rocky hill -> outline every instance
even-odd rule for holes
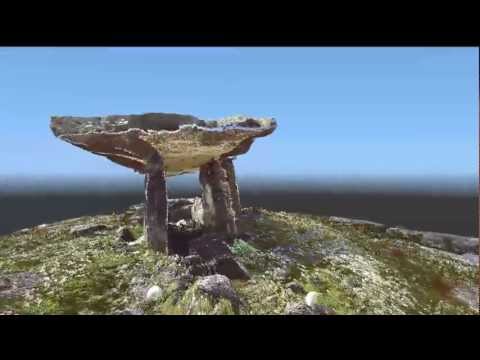
[[[188,228],[189,203],[178,203],[178,219],[170,219],[169,230],[176,236],[183,236],[191,243],[183,256],[168,256],[152,252],[143,240],[142,206],[133,206],[125,213],[72,219],[22,230],[0,238],[0,313],[5,314],[325,314],[478,314],[478,282],[479,276],[478,253],[478,239],[445,234],[412,231],[400,228],[389,228],[373,222],[331,217],[322,217],[249,208],[242,210],[240,234],[227,244],[220,235],[210,234],[208,238]]]

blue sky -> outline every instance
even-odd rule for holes
[[[343,177],[477,176],[478,158],[478,101],[479,97],[478,48],[170,48],[100,48],[0,48],[0,115],[2,139],[0,143],[0,175],[138,176],[129,170],[56,139],[49,129],[50,115],[68,115],[85,116],[155,112],[177,112],[209,119],[238,114],[275,117],[278,122],[277,131],[267,138],[258,139],[248,154],[239,157],[236,163],[238,175],[251,176],[281,175]]]

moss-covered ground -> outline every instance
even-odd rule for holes
[[[353,227],[330,222],[327,218],[297,214],[259,210],[255,219],[245,225],[250,235],[236,239],[231,248],[238,260],[244,264],[253,277],[247,281],[231,281],[243,303],[237,310],[227,299],[216,301],[199,292],[195,282],[177,258],[151,252],[145,243],[129,245],[116,239],[116,228],[127,224],[137,238],[143,233],[142,226],[129,221],[128,216],[117,214],[79,218],[30,229],[0,237],[0,277],[14,278],[20,274],[35,274],[38,278],[32,291],[15,296],[0,292],[0,313],[12,311],[17,314],[112,314],[128,309],[136,309],[146,314],[283,314],[288,303],[303,301],[304,294],[295,293],[286,286],[289,281],[296,281],[308,291],[317,291],[321,295],[319,301],[339,314],[478,314],[478,310],[457,295],[459,290],[478,294],[478,267],[469,265],[446,253],[423,247],[412,241],[396,238],[374,229]],[[76,237],[70,234],[71,227],[80,224],[105,224],[107,229],[88,236]],[[162,288],[162,296],[154,302],[146,302],[144,298],[145,290],[154,284]]]

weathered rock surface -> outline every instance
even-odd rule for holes
[[[203,203],[202,198],[198,197],[197,196],[194,200],[191,210],[191,217],[195,224],[196,224],[200,227],[202,227],[206,224],[204,222],[204,218]]]
[[[145,204],[144,227],[144,235],[150,246],[153,250],[161,252],[169,252],[174,246],[169,242],[168,235],[168,208],[165,173],[165,163],[163,158],[155,151],[146,162],[145,169]]]
[[[99,155],[104,156],[117,163],[143,173],[147,172],[145,168],[149,158],[156,152],[160,153],[164,159],[167,176],[198,170],[203,164],[223,156],[233,156],[247,152],[254,138],[265,136],[273,132],[277,123],[271,118],[261,118],[257,119],[240,116],[226,118],[214,121],[207,121],[188,115],[161,113],[148,113],[140,115],[116,115],[101,117],[75,117],[69,116],[59,117],[55,116],[51,118],[51,128],[55,136],[74,145]]]
[[[24,297],[30,295],[37,285],[38,285],[42,282],[42,278],[39,274],[31,272],[16,272],[18,273],[2,274],[0,272],[0,299],[11,299],[19,297]]]
[[[135,241],[135,238],[129,228],[125,226],[123,226],[117,229],[117,240],[123,242],[131,242]]]
[[[181,258],[181,260],[185,266],[189,267],[201,264],[203,262],[202,258],[198,255],[189,255]]]
[[[181,220],[192,220],[192,208],[195,198],[180,198],[178,199],[168,199],[168,221],[174,223],[175,223]]]
[[[470,253],[465,253],[467,254],[463,254],[462,257],[466,262],[474,266],[479,266],[479,255]]]
[[[224,298],[229,300],[234,303],[239,303],[240,300],[230,281],[227,276],[217,274],[204,277],[197,282],[198,288],[205,293],[216,298]]]
[[[307,304],[300,302],[296,302],[294,303],[290,303],[286,306],[285,311],[285,315],[335,315],[334,311],[326,306],[322,305],[316,305],[313,307],[307,305]]]
[[[306,294],[306,292],[303,286],[297,282],[296,281],[292,281],[286,285],[286,288],[291,290],[292,291],[297,294],[302,294],[300,295]]]
[[[193,198],[182,198],[168,199],[168,223],[176,223],[181,220],[191,220],[193,219],[199,222],[203,220],[203,215],[197,215],[202,209],[202,202],[200,197]],[[145,207],[143,203],[130,206],[125,213],[132,217],[137,217],[142,220],[145,212]]]
[[[214,272],[218,274],[224,275],[231,279],[247,280],[251,277],[249,273],[243,265],[230,256],[221,256],[223,257],[215,258],[212,262],[212,267]]]
[[[181,220],[176,223],[168,223],[169,249],[169,253],[176,254],[183,256],[187,256],[189,253],[189,245],[192,239],[200,237],[203,233],[203,229],[199,228],[190,220],[188,222],[184,220]]]
[[[201,273],[212,272],[224,275],[231,279],[239,279],[246,280],[250,278],[250,275],[246,269],[242,264],[235,260],[233,254],[226,243],[224,235],[214,234],[206,234],[190,241],[190,253],[198,256],[204,264],[200,266],[200,264],[194,268],[197,273]]]
[[[213,160],[200,167],[199,179],[202,187],[203,221],[205,227],[210,230],[230,234],[237,234],[236,215],[233,205],[231,189],[226,170],[222,166],[221,160]]]
[[[312,309],[307,305],[302,302],[297,302],[293,303],[290,303],[286,306],[285,311],[285,315],[312,315],[314,314]]]
[[[107,229],[107,226],[103,224],[84,224],[86,225],[81,225],[73,226],[70,230],[70,234],[74,236],[89,236],[94,234],[97,232],[102,231]]]
[[[386,225],[370,221],[358,219],[354,219],[332,216],[330,218],[329,216],[329,221],[340,224],[350,226],[357,228],[373,229],[374,230],[381,231],[386,229]]]
[[[418,242],[420,244],[425,246],[458,254],[465,254],[469,253],[474,254],[478,254],[479,248],[479,239],[477,238],[444,233],[410,230],[396,227],[398,228],[388,228],[386,233],[392,236],[401,236],[405,238],[409,238],[414,241]]]
[[[208,263],[204,262],[202,258],[200,256],[196,255],[191,255],[184,257],[182,260],[184,265],[188,268],[189,274],[190,274],[194,276],[202,276],[213,275],[214,271]]]
[[[455,299],[468,306],[475,311],[480,311],[479,304],[479,289],[477,288],[457,287],[452,290],[452,295]]]
[[[238,185],[236,179],[235,171],[233,163],[232,158],[224,158],[221,164],[226,173],[227,181],[229,186],[231,206],[234,212],[236,217],[239,217],[241,213],[241,207],[239,191]]]
[[[225,235],[219,234],[205,234],[202,236],[194,239],[190,241],[190,253],[194,255],[198,255],[205,261],[209,261],[215,258],[226,256],[231,256],[233,255],[226,243],[226,239]]]

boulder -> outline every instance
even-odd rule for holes
[[[285,264],[284,266],[278,267],[274,269],[272,275],[274,280],[279,281],[284,283],[286,282],[290,279],[292,274],[291,271],[291,267]],[[280,259],[284,261],[286,261],[284,259]]]
[[[205,234],[197,238],[191,240],[189,246],[190,254],[196,254],[200,256],[204,261],[209,261],[215,258],[218,258],[226,256],[233,256],[226,242],[228,238],[224,235],[220,234]]]
[[[237,279],[246,280],[250,279],[250,275],[243,265],[234,258],[233,254],[225,241],[224,235],[214,234],[206,234],[202,236],[194,239],[190,243],[190,253],[196,255],[195,259],[200,259],[204,264],[198,264],[194,267],[191,268],[198,274],[204,274],[210,272],[224,275],[231,279]]]
[[[213,260],[212,268],[215,273],[227,276],[230,279],[249,280],[251,276],[243,265],[230,256],[222,256],[224,257],[217,258]]]
[[[214,274],[213,268],[203,261],[203,259],[198,255],[190,255],[185,257],[182,260],[183,264],[187,267],[189,274],[195,276],[205,276],[209,275]]]
[[[195,199],[183,198],[179,198],[177,199],[168,199],[168,222],[175,223],[181,220],[192,220],[192,207]]]
[[[189,253],[189,249],[191,240],[197,238],[203,234],[203,230],[196,227],[192,220],[186,221],[183,219],[175,223],[168,223],[169,250],[169,253],[176,254],[183,256],[187,256]]]
[[[176,291],[185,291],[189,286],[193,284],[194,280],[194,276],[193,276],[190,274],[185,274],[176,279]]]
[[[190,255],[181,259],[183,263],[186,267],[189,267],[197,265],[202,264],[203,260],[202,259],[199,255]]]
[[[232,286],[230,280],[226,276],[218,274],[206,276],[199,280],[197,282],[198,289],[204,293],[211,296],[216,299],[220,298],[224,298],[229,300],[233,303],[239,303],[240,299],[236,292]]]
[[[327,306],[321,304],[317,304],[312,307],[312,308],[315,315],[336,315],[336,313],[334,310]]]
[[[122,242],[126,242],[129,243],[135,241],[135,239],[132,233],[129,228],[125,226],[121,226],[121,227],[117,229],[117,240]]]
[[[285,315],[313,315],[313,310],[307,305],[302,302],[297,302],[293,303],[288,303],[285,309]]]

